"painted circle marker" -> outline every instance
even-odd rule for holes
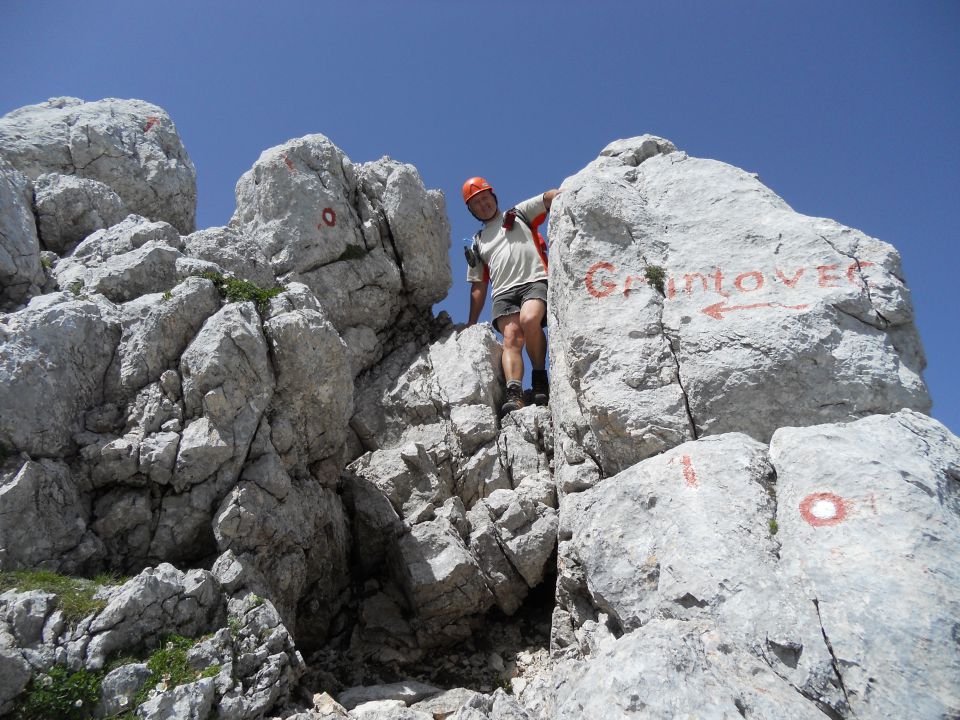
[[[802,517],[809,525],[816,527],[834,525],[840,523],[846,518],[847,504],[843,498],[833,493],[815,493],[804,497],[799,506],[799,510]]]
[[[336,224],[336,214],[333,209],[328,207],[323,210],[322,215],[322,219],[325,224],[332,227]]]

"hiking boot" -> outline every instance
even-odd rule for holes
[[[501,408],[502,415],[505,415],[516,410],[521,409],[525,406],[522,387],[518,385],[508,385],[506,391],[506,400]]]
[[[549,382],[546,370],[538,370],[534,369],[532,372],[532,398],[535,405],[542,406],[548,405],[549,400]]]

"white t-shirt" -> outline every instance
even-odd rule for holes
[[[482,264],[467,267],[467,282],[484,281],[484,264],[489,268],[494,296],[505,291],[526,283],[547,279],[547,274],[535,244],[531,230],[522,220],[516,219],[511,230],[505,230],[502,226],[504,213],[500,212],[485,224],[480,233],[479,248]],[[531,222],[546,211],[542,195],[520,202],[514,207]]]

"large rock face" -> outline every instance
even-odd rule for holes
[[[425,650],[466,639],[485,611],[495,606],[508,615],[517,611],[530,589],[542,581],[555,548],[557,520],[555,494],[549,468],[553,453],[550,415],[544,408],[527,408],[500,421],[496,411],[502,397],[502,380],[498,375],[500,349],[487,325],[455,332],[449,329],[424,350],[411,343],[392,353],[379,367],[358,378],[356,411],[350,423],[360,444],[371,449],[349,465],[343,481],[353,519],[360,577],[373,581],[378,591],[363,600],[356,652],[382,662],[419,658]]]
[[[554,373],[563,384],[554,406],[565,433],[593,452],[605,475],[613,474],[646,457],[690,439],[738,430],[765,442],[779,426],[816,424],[911,408],[926,411],[931,404],[920,375],[924,362],[898,257],[892,246],[831,221],[797,214],[753,175],[717,161],[691,158],[664,139],[647,136],[610,144],[596,161],[566,181],[552,213],[551,345]],[[663,270],[662,288],[654,287],[645,276],[651,267]]]
[[[138,100],[107,99],[95,102],[85,102],[76,98],[56,98],[40,104],[20,108],[0,118],[0,152],[13,166],[34,181],[47,172],[99,181],[113,190],[128,210],[152,219],[166,221],[185,234],[193,231],[195,223],[196,173],[169,115],[160,107]],[[102,216],[107,207],[107,222],[115,208],[115,201],[106,200],[103,191],[77,187],[79,192],[86,192],[91,201],[85,212],[73,212],[72,217],[91,216],[84,222],[98,224],[92,215]],[[65,240],[59,229],[51,242],[61,243]]]
[[[958,599],[956,552],[960,542],[960,506],[957,502],[960,440],[924,414],[930,402],[919,374],[924,361],[897,255],[889,245],[827,220],[799,216],[753,176],[718,162],[690,158],[663,139],[646,136],[610,144],[596,161],[566,182],[553,210],[550,320],[560,513],[559,576],[551,646],[560,663],[522,694],[527,708],[549,718],[618,716],[769,717],[950,717],[960,705],[955,619]]]
[[[555,646],[588,654],[605,644],[597,636],[647,634],[656,622],[667,620],[695,621],[739,652],[751,654],[781,678],[786,695],[791,686],[840,715],[887,718],[906,706],[917,708],[918,717],[943,717],[960,699],[953,679],[960,668],[960,652],[952,638],[958,604],[956,547],[960,540],[956,482],[960,460],[960,441],[934,420],[910,410],[887,416],[873,416],[852,423],[777,430],[769,448],[742,435],[727,434],[688,443],[636,465],[589,490],[568,497],[562,507],[560,600],[563,608],[555,614]],[[647,663],[653,658],[645,646],[628,651]]]
[[[415,169],[387,158],[357,166],[323,135],[311,135],[265,151],[251,170],[237,182],[237,209],[230,223],[231,227],[255,240],[280,282],[301,281],[314,293],[344,340],[356,372],[369,367],[382,356],[392,329],[411,311],[419,314],[444,297],[451,283],[448,258],[449,231],[442,194],[425,189]]]

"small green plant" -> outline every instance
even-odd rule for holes
[[[43,268],[48,269],[52,268],[52,262],[50,258],[46,256],[41,256],[40,261]]]
[[[80,720],[91,717],[93,709],[99,698],[103,674],[99,672],[91,672],[84,669],[73,672],[62,666],[56,665],[48,673],[40,674],[33,678],[18,703],[14,715],[19,720],[48,720],[52,718],[67,720]]]
[[[84,284],[83,280],[78,279],[68,285],[68,290],[75,296],[79,296],[84,288]]]
[[[283,292],[283,287],[276,287],[269,289],[263,289],[248,281],[225,277],[221,274],[210,271],[200,272],[200,277],[210,280],[214,283],[221,295],[229,302],[236,302],[253,301],[259,311],[265,310],[270,299]]]
[[[337,259],[339,261],[361,259],[367,255],[366,249],[359,246],[348,244],[345,249]]]
[[[664,293],[664,286],[665,272],[662,267],[654,265],[648,265],[645,269],[644,274],[646,279],[649,284],[662,294]]]
[[[242,624],[239,618],[235,616],[230,616],[227,621],[227,625],[233,635],[238,634],[242,628]]]
[[[26,571],[18,570],[0,573],[0,592],[15,588],[22,591],[39,590],[51,593],[57,596],[59,607],[68,623],[74,625],[80,620],[100,610],[106,605],[106,601],[93,598],[100,585],[96,580],[70,577],[44,570]]]
[[[220,664],[214,664],[200,671],[197,679],[216,677],[220,672],[222,668]]]
[[[162,300],[164,301],[168,301],[172,299],[172,295],[171,291],[167,290],[162,295]]]
[[[771,535],[777,535],[779,528],[776,519],[771,518],[769,521],[769,530]]]
[[[151,675],[135,698],[135,706],[139,706],[148,698],[150,691],[156,688],[166,690],[204,678],[216,676],[222,668],[217,663],[199,671],[192,668],[188,660],[188,652],[195,644],[196,640],[176,635],[172,635],[164,639],[160,646],[149,658],[146,663]]]

